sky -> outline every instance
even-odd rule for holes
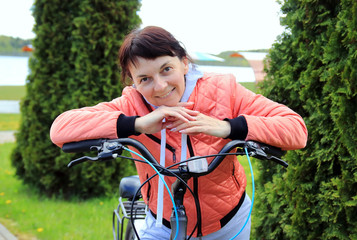
[[[281,17],[280,6],[275,0],[142,0],[142,5],[138,14],[142,20],[142,27],[153,25],[159,26],[164,28],[173,34],[185,47],[189,51],[195,51],[216,54],[224,51],[233,50],[241,50],[264,49],[270,48],[277,38],[285,29],[280,25],[279,18]],[[34,0],[0,0],[0,35],[12,36],[27,39],[36,37],[32,30],[34,23],[31,8]]]

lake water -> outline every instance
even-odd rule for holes
[[[13,114],[20,113],[20,103],[19,101],[11,100],[1,100],[0,103],[0,113],[9,113]]]
[[[28,63],[29,57],[2,56],[0,56],[0,86],[18,86],[25,85],[27,76],[29,72]],[[199,66],[199,69],[206,72],[231,73],[235,76],[238,82],[254,82],[255,80],[253,69],[248,67],[238,67],[216,66]],[[19,113],[19,101],[0,101],[0,113]]]
[[[0,56],[0,86],[3,85],[11,85],[18,86],[25,85],[27,75],[29,74],[28,61],[29,57],[5,56]]]
[[[3,56],[0,56],[0,86],[11,85],[19,86],[20,85],[25,85],[27,76],[29,72],[28,63],[28,57]],[[216,66],[198,66],[202,71],[222,73],[232,73],[236,77],[238,82],[254,82],[255,80],[253,69],[249,67],[238,67]]]
[[[199,66],[199,69],[201,69],[201,71],[208,72],[213,72],[226,74],[230,73],[234,75],[236,78],[237,82],[255,82],[255,77],[253,69],[249,67],[239,67],[221,66]]]

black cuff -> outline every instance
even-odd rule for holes
[[[131,135],[140,135],[140,133],[136,132],[135,129],[135,120],[140,116],[127,116],[123,114],[120,114],[117,120],[117,134],[118,138],[125,138],[130,136]]]
[[[229,122],[231,126],[231,131],[228,137],[226,138],[229,138],[233,140],[245,140],[245,139],[247,136],[248,132],[248,128],[246,120],[244,116],[239,116],[239,117],[232,119],[225,118],[224,120]]]

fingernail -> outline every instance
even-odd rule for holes
[[[175,128],[171,128],[173,129],[170,129],[170,131],[174,132],[178,129]]]

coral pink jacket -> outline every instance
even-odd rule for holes
[[[307,138],[307,130],[303,120],[299,115],[287,107],[256,94],[248,90],[237,83],[233,75],[213,74],[206,74],[199,79],[188,101],[194,103],[193,109],[205,114],[222,120],[226,118],[232,119],[241,116],[245,117],[248,127],[248,132],[246,140],[255,140],[288,150],[303,148],[306,144]],[[120,114],[128,116],[142,116],[147,114],[151,111],[140,94],[132,87],[126,87],[123,91],[122,96],[110,102],[101,103],[96,106],[67,111],[56,118],[51,128],[51,139],[57,145],[61,147],[64,143],[88,139],[105,138],[117,138],[117,120]],[[204,236],[222,228],[222,220],[237,206],[246,187],[246,177],[243,168],[235,156],[228,156],[217,169],[208,175],[194,180],[189,180],[188,185],[198,193],[199,203],[201,207],[202,223],[202,232]],[[206,135],[201,134],[189,137],[192,145],[193,155],[200,156],[217,153],[229,140]],[[173,164],[176,159],[180,159],[181,143],[181,133],[167,131],[166,141],[173,149],[166,149],[166,166]],[[152,212],[156,213],[157,199],[158,178],[154,177],[142,190],[143,197]],[[188,235],[194,228],[197,220],[195,203],[191,194],[187,191],[184,201],[188,218]],[[160,143],[155,142],[145,134],[137,136],[130,136],[140,141],[152,152],[157,160],[160,156]],[[155,173],[148,165],[141,163],[136,164],[141,183]],[[164,218],[169,221],[172,207],[169,195],[165,191],[164,196]],[[175,179],[168,177],[164,177],[170,187]],[[155,137],[160,139],[160,133],[155,133]],[[186,156],[190,156],[189,151]]]

